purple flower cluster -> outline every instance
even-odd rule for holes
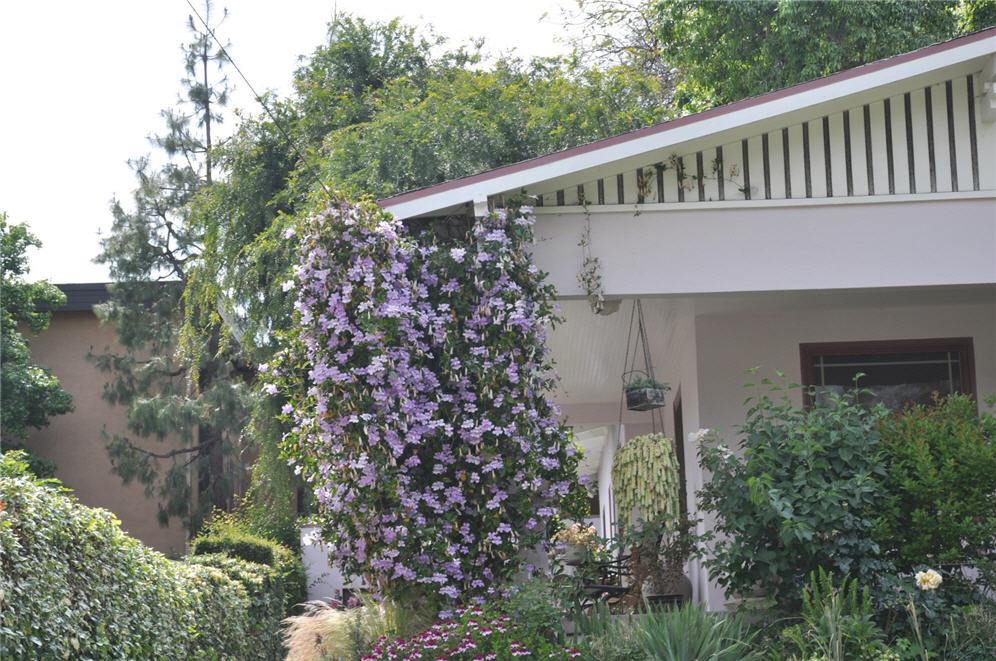
[[[403,225],[372,204],[339,203],[298,224],[294,233],[300,256],[293,283],[296,289],[295,326],[273,364],[263,371],[267,392],[279,392],[291,402],[283,411],[293,427],[283,445],[293,464],[313,486],[332,559],[347,575],[364,575],[385,592],[435,593],[449,599],[486,596],[518,566],[521,551],[544,539],[546,526],[575,480],[577,459],[555,407],[545,396],[556,383],[545,346],[545,329],[556,320],[550,286],[544,284],[526,249],[532,242],[530,209],[500,210],[478,220],[465,240],[440,246],[433,241],[410,236]]]
[[[391,641],[382,638],[371,654],[363,657],[362,661],[509,661],[516,658],[526,661],[552,659],[563,661],[579,657],[580,650],[559,646],[519,630],[509,616],[490,613],[478,607],[467,609],[457,609],[455,619],[435,623],[428,629],[406,640],[399,639]],[[525,634],[528,639],[524,644],[520,639],[519,633]]]

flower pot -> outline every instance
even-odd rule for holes
[[[579,566],[583,563],[586,556],[586,550],[584,546],[573,544],[566,544],[563,553],[563,564],[571,566]]]
[[[665,390],[658,388],[633,388],[625,391],[627,409],[637,411],[646,411],[665,406]]]

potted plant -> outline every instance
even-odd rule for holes
[[[559,556],[564,564],[574,566],[580,566],[587,556],[600,548],[600,541],[594,526],[583,526],[577,522],[558,531],[550,540],[555,555]]]
[[[646,411],[665,406],[665,392],[671,389],[669,384],[658,381],[649,376],[642,376],[625,383],[624,388],[627,410]]]

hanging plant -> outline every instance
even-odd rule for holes
[[[670,521],[676,520],[680,513],[679,478],[679,467],[673,439],[665,437],[662,433],[634,437],[615,453],[612,469],[613,492],[617,506],[619,523],[624,527],[632,525],[635,511],[638,518],[647,521],[661,518]]]
[[[632,589],[627,597],[628,605],[635,607],[641,603],[645,582],[658,594],[670,592],[682,574],[683,567],[696,543],[693,533],[695,522],[681,515],[679,466],[673,440],[658,433],[632,437],[614,456],[612,470],[613,491],[618,510],[618,518],[623,545],[629,549],[629,560],[632,576]]]
[[[664,393],[671,388],[668,383],[657,381],[651,359],[651,354],[641,300],[636,298],[633,305],[624,366],[628,368],[623,373],[623,388],[627,410],[648,411],[665,406]],[[642,349],[644,367],[640,370],[636,365],[638,354]],[[634,334],[634,322],[636,322],[636,343],[631,358],[630,347]],[[664,422],[661,418],[661,430]],[[657,431],[656,425],[652,430]]]
[[[582,196],[581,203],[584,210],[585,224],[580,236],[578,245],[582,251],[582,262],[578,274],[578,285],[584,291],[592,311],[596,314],[602,314],[605,302],[602,281],[602,266],[598,257],[593,257],[591,253],[591,239],[590,212],[587,201]]]
[[[665,406],[665,394],[670,388],[669,384],[657,381],[649,377],[640,377],[624,384],[624,388],[627,410],[646,411]]]

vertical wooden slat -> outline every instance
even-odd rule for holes
[[[684,186],[685,182],[684,177],[685,177],[684,162],[682,157],[678,157],[676,161],[675,175],[677,186],[677,196],[678,202],[684,202]]]
[[[751,199],[751,188],[749,163],[748,144],[748,140],[742,140],[741,142],[743,178],[744,178],[744,191],[743,191],[745,199]]]
[[[577,189],[578,205],[584,205],[586,201],[585,188],[584,184],[577,185]]]
[[[782,129],[782,141],[783,163],[785,190],[785,198],[789,200],[792,196],[791,181],[790,148],[789,130],[787,127]]]
[[[828,116],[824,116],[822,119],[824,157],[826,188],[826,197],[833,197],[832,166],[830,130]]]
[[[907,157],[909,178],[909,192],[914,195],[917,190],[916,186],[915,167],[915,155],[913,133],[913,125],[911,106],[911,94],[908,92],[904,94],[904,109],[905,117]]]
[[[597,179],[597,205],[605,205],[605,198],[604,179]]]
[[[812,198],[811,160],[809,134],[809,129],[808,122],[802,123],[803,143],[803,157],[805,173],[805,182],[806,198]]]
[[[765,199],[771,199],[770,163],[768,132],[761,135],[762,145],[762,159],[763,167],[764,193]]]
[[[638,188],[637,184],[638,170],[634,172],[632,176],[623,176],[624,187],[623,190],[623,196],[627,203],[638,203]]]
[[[565,194],[563,189],[561,189],[556,192],[556,202],[557,206],[564,206],[565,202]]]
[[[725,199],[729,200],[734,199],[741,199],[743,183],[744,171],[741,146],[739,141],[723,145],[723,160],[725,169],[727,173],[733,171],[736,175],[730,178],[733,180],[727,182],[725,194]],[[733,183],[732,187],[729,185]]]
[[[780,130],[776,130],[768,134],[768,143],[770,162],[770,170],[769,174],[770,180],[770,199],[786,199],[785,182],[785,178],[783,175],[783,164],[785,149],[783,138],[784,131]]]
[[[973,190],[980,190],[979,175],[979,162],[978,155],[974,87],[974,74],[970,74],[966,76],[967,93],[967,106],[971,159]]]
[[[895,194],[895,169],[892,130],[891,104],[890,99],[884,99],[884,123],[886,147],[887,171],[888,192],[891,195]]]
[[[843,115],[844,149],[845,153],[844,158],[845,162],[846,188],[848,196],[853,196],[854,192],[852,162],[851,134],[850,127],[850,114],[848,110],[844,110]]]
[[[937,192],[948,192],[952,190],[951,162],[950,145],[948,127],[948,114],[945,96],[945,88],[943,83],[931,86],[934,148],[934,168]]]
[[[624,177],[621,173],[616,176],[617,190],[617,204],[625,204],[625,186]]]
[[[725,200],[725,179],[726,175],[725,170],[725,166],[723,160],[723,146],[717,146],[716,149],[716,158],[715,156],[718,197],[719,200]]]
[[[894,169],[895,176],[894,181],[896,194],[910,194],[909,186],[907,145],[905,137],[906,133],[905,107],[903,94],[901,93],[892,97],[890,101],[891,111],[891,122],[893,129],[893,147]]]
[[[884,101],[876,101],[868,104],[868,119],[869,131],[867,136],[870,147],[868,164],[869,176],[874,181],[874,187],[868,194],[885,194],[889,189],[888,150],[886,131],[887,114]]]
[[[851,133],[851,164],[852,186],[851,191],[853,196],[868,196],[868,176],[866,164],[868,156],[864,138],[866,125],[866,119],[863,112],[853,109],[850,115]]]
[[[951,81],[953,93],[952,103],[953,107],[955,154],[955,163],[957,174],[958,190],[965,191],[974,190],[974,184],[972,174],[972,152],[967,91],[967,79],[960,76]]]
[[[644,188],[649,183],[644,181],[644,175],[642,167],[635,170],[636,194],[637,200],[637,204],[643,204],[645,200],[645,193]]]
[[[764,172],[763,141],[761,135],[756,135],[747,139],[751,188],[751,199],[763,199]]]
[[[868,191],[869,195],[875,195],[874,170],[874,164],[872,142],[872,127],[870,106],[867,103],[863,108],[865,154]]]
[[[925,117],[927,133],[927,145],[929,170],[930,192],[936,192],[937,188],[934,139],[933,113],[931,88],[927,86],[924,90]]]
[[[705,201],[705,183],[704,178],[705,174],[703,164],[703,155],[701,151],[697,151],[696,157],[698,198],[699,201]]]
[[[951,180],[951,191],[959,191],[958,180],[955,129],[954,105],[952,81],[948,80],[945,84],[946,107],[948,131],[949,153]]]
[[[657,196],[657,201],[662,204],[665,200],[664,191],[664,178],[663,180],[664,166],[661,162],[655,165]]]

